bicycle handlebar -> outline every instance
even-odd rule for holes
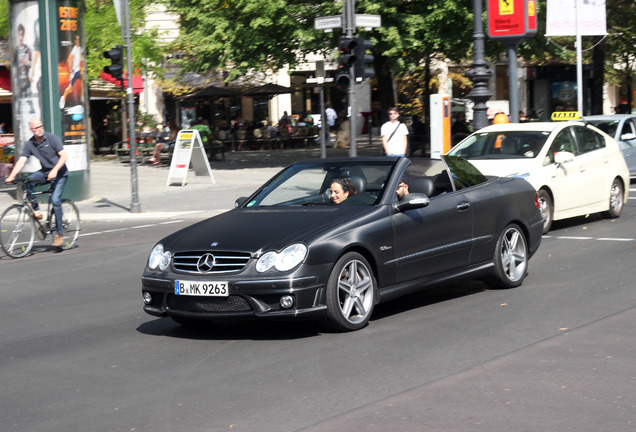
[[[12,182],[6,184],[17,184],[15,185],[22,184],[32,182],[32,180],[29,180],[28,177],[17,175],[12,181]],[[52,182],[48,180],[45,180],[44,183],[41,183],[35,186],[42,186],[49,185],[49,189],[44,191],[35,191],[32,193],[37,194],[48,193],[52,193]]]

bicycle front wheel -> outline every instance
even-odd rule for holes
[[[64,241],[59,248],[65,250],[69,249],[75,246],[80,233],[80,220],[79,211],[75,204],[70,199],[64,199],[61,203],[63,215],[62,222],[64,229]],[[56,220],[54,212],[51,219],[51,226],[50,226],[53,240],[55,238]]]
[[[6,209],[0,218],[0,245],[5,253],[13,258],[19,258],[28,254],[31,250],[34,242],[35,234],[35,224],[28,211],[23,205],[14,204]]]

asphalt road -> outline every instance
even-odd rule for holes
[[[149,250],[157,239],[193,221],[90,222],[84,225],[78,248],[58,254],[42,244],[32,256],[18,260],[0,257],[2,280],[0,306],[0,423],[3,431],[153,431],[388,431],[513,431],[633,431],[636,421],[636,298],[633,267],[636,262],[636,201],[631,199],[620,219],[610,221],[594,215],[556,224],[530,263],[530,274],[522,287],[511,290],[487,290],[480,282],[468,282],[415,294],[377,307],[369,326],[361,331],[344,334],[324,333],[312,323],[258,323],[216,325],[194,331],[142,313],[139,279]]]

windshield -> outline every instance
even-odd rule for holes
[[[253,196],[249,201],[245,203],[243,207],[300,206],[333,205],[332,184],[336,181],[344,183],[347,190],[347,196],[340,204],[345,205],[360,205],[367,206],[376,204],[381,199],[388,179],[393,169],[395,161],[373,161],[348,160],[344,161],[325,161],[310,163],[294,164],[283,171]],[[342,185],[333,188],[341,189]]]
[[[548,131],[503,131],[499,132],[492,132],[476,133],[468,137],[454,148],[448,155],[460,156],[466,159],[506,159],[533,158],[537,157],[550,134]]]

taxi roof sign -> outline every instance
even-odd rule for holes
[[[555,111],[557,112],[553,112],[551,116],[551,120],[556,121],[561,121],[578,120],[581,118],[581,114],[577,111]]]

